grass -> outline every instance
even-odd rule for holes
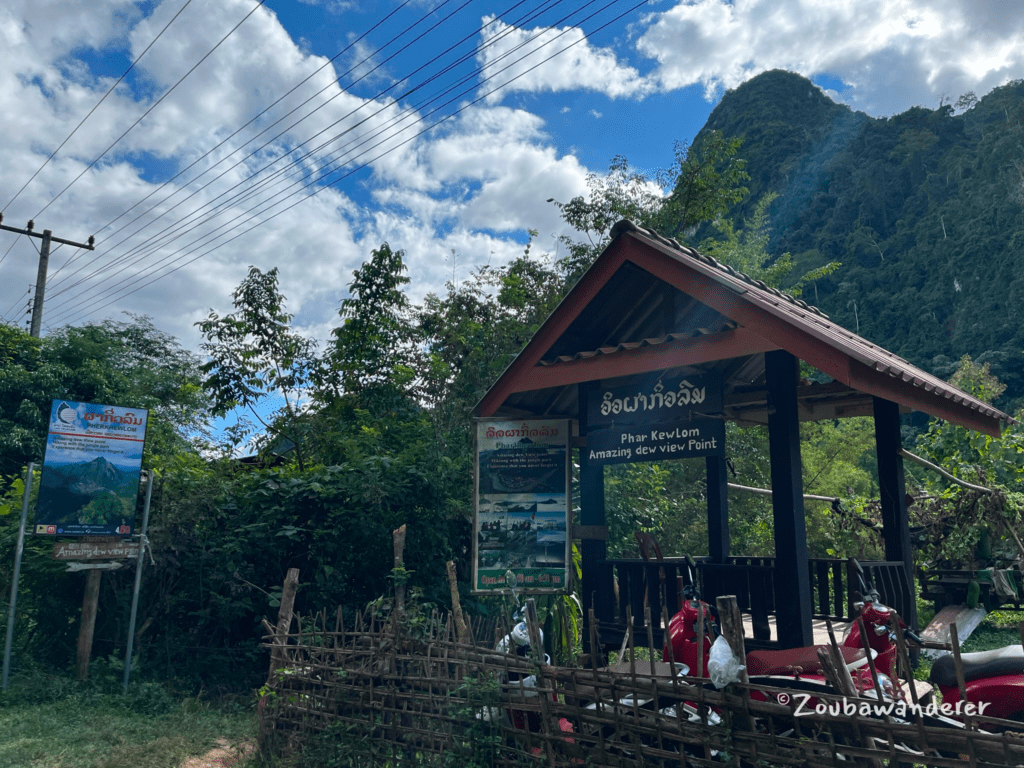
[[[250,707],[236,704],[216,705],[194,698],[176,699],[155,683],[135,684],[127,696],[102,690],[103,686],[91,684],[82,685],[68,679],[37,674],[14,680],[6,693],[0,695],[0,768],[179,768],[188,757],[205,754],[221,738],[234,745],[255,738],[255,714]]]

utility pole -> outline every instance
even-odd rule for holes
[[[51,242],[55,242],[89,250],[94,250],[95,236],[89,236],[87,244],[80,243],[52,236],[52,230],[45,230],[40,234],[34,232],[34,221],[30,220],[25,230],[3,225],[3,215],[0,211],[0,230],[3,230],[41,239],[40,255],[32,311],[30,334],[36,338],[40,338],[43,305],[44,301],[50,246]]]

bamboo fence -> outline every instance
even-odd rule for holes
[[[681,675],[678,663],[651,661],[662,657],[660,649],[648,648],[649,660],[627,653],[631,660],[598,669],[559,667],[491,650],[506,628],[473,622],[470,639],[459,643],[451,617],[435,614],[414,629],[372,615],[356,614],[346,621],[340,610],[331,618],[323,613],[300,620],[294,632],[271,627],[265,643],[279,656],[259,705],[261,749],[294,758],[330,753],[320,764],[336,766],[546,766],[550,768],[565,766],[838,766],[1024,766],[1024,735],[1005,722],[973,717],[967,727],[939,726],[926,716],[835,715],[814,710],[814,704],[841,708],[851,701],[817,687],[807,715],[795,716],[802,692],[793,685],[734,684],[719,692],[706,679]],[[979,729],[979,725],[1011,727],[997,734]],[[853,704],[869,706],[871,699],[855,699]],[[592,622],[592,641],[599,630]]]

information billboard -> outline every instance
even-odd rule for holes
[[[53,400],[37,505],[35,532],[39,534],[70,536],[131,535],[134,528],[134,516],[140,483],[142,458],[148,415],[147,410],[60,400]]]
[[[570,424],[567,420],[493,421],[477,421],[473,580],[474,591],[480,593],[506,589],[504,574],[509,569],[515,573],[520,586],[527,592],[564,592],[568,587],[571,539],[568,534],[571,523]]]

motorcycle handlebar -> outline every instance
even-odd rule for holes
[[[909,629],[904,629],[904,637],[911,640],[919,646],[923,645],[923,640],[915,633]]]

